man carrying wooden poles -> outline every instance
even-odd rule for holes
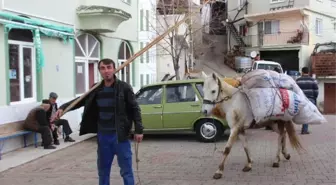
[[[110,176],[111,166],[115,155],[117,155],[118,163],[120,167],[120,174],[123,178],[124,185],[133,185],[135,184],[132,166],[132,157],[131,144],[128,137],[134,121],[135,134],[134,138],[137,143],[141,142],[143,137],[143,128],[142,124],[141,111],[136,100],[132,87],[128,84],[118,79],[115,74],[151,47],[156,44],[177,27],[187,20],[189,15],[170,28],[166,32],[155,39],[144,48],[130,58],[130,59],[117,69],[115,69],[115,62],[110,59],[101,59],[98,64],[98,69],[103,79],[100,83],[95,84],[90,90],[83,95],[62,105],[56,113],[55,119],[58,119],[68,111],[74,110],[84,106],[84,110],[80,127],[80,135],[91,133],[97,133],[98,146],[97,155],[97,163],[99,179],[99,185],[110,185]],[[135,153],[137,158],[138,152],[137,146]]]

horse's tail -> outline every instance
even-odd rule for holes
[[[302,145],[299,139],[297,134],[296,133],[293,122],[291,121],[289,121],[284,124],[285,126],[285,128],[288,134],[289,140],[292,147],[298,152],[301,150],[305,150]]]

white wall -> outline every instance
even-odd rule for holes
[[[170,75],[175,75],[170,46],[169,36],[167,36],[161,41],[160,41],[156,48],[157,50],[157,71],[158,77],[156,79],[161,80],[165,74],[170,73]],[[165,31],[171,26],[173,25],[180,20],[184,18],[184,15],[157,15],[157,31],[161,34]],[[185,53],[181,52],[179,63],[180,68],[179,70],[180,76],[185,73],[184,72],[184,54]],[[176,32],[175,35],[182,35],[186,33],[187,31],[187,24],[183,23],[184,24],[181,24],[177,30],[177,34]],[[186,37],[186,41],[188,41],[188,37]]]
[[[157,36],[156,27],[156,0],[139,0],[139,7],[138,12],[139,16],[138,23],[139,24],[138,29],[139,40],[138,43],[139,51],[140,49],[142,42],[144,47],[149,43],[154,40]],[[138,66],[138,71],[137,82],[135,87],[135,91],[141,88],[141,79],[143,79],[143,85],[147,85],[147,81],[150,84],[156,82],[157,75],[156,70],[157,66],[156,53],[156,45],[152,46],[147,52],[143,53],[141,57],[143,57],[144,61],[143,63],[140,63],[140,56],[137,60]],[[146,27],[146,21],[148,18],[149,24],[148,23],[149,31],[144,31],[140,29],[142,21],[145,29]],[[143,10],[144,14],[142,18],[139,11]],[[149,12],[149,17],[146,16],[146,10],[150,11]],[[141,17],[143,20],[141,21]]]

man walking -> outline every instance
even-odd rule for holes
[[[58,109],[58,106],[56,102],[58,96],[55,92],[51,92],[49,95],[49,99],[43,100],[42,103],[50,104],[50,108],[47,112],[47,118],[48,120],[52,120],[56,113]],[[64,132],[66,137],[65,136],[64,142],[75,142],[75,140],[70,137],[70,135],[72,132],[72,130],[70,126],[68,121],[65,119],[59,119],[52,122],[56,127],[62,126],[63,132]],[[59,144],[57,129],[54,129],[52,133],[55,145],[59,145],[60,143]]]
[[[131,86],[125,82],[118,80],[113,73],[115,69],[115,64],[113,60],[109,59],[102,59],[98,64],[98,68],[103,80],[102,84],[94,90],[89,93],[85,98],[77,103],[70,111],[77,109],[85,105],[80,128],[80,136],[89,133],[97,133],[98,146],[97,155],[97,163],[99,179],[99,185],[110,185],[110,174],[112,162],[115,154],[117,157],[118,163],[120,167],[120,174],[123,179],[124,185],[134,185],[134,176],[132,166],[132,157],[131,144],[128,138],[132,126],[132,122],[134,122],[135,133],[134,138],[137,142],[141,142],[143,137],[143,128],[142,124],[141,111],[136,100]],[[59,108],[56,114],[59,117],[64,109],[66,109],[76,99],[64,104]]]
[[[318,96],[319,91],[317,81],[313,78],[309,76],[309,71],[308,67],[303,67],[302,70],[302,76],[296,80],[296,81],[298,85],[309,100],[315,105],[316,105],[316,101]],[[301,134],[307,134],[311,133],[308,131],[308,124],[303,124],[301,132]]]
[[[46,111],[51,108],[49,104],[41,104],[41,105],[34,108],[29,112],[24,122],[23,127],[27,130],[40,133],[42,137],[42,144],[44,147],[44,149],[55,149],[56,147],[52,145],[51,129],[50,124],[46,117]]]

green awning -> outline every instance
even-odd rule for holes
[[[39,20],[22,17],[15,14],[0,11],[0,23],[4,25],[4,30],[6,34],[12,29],[22,29],[31,30],[33,34],[34,43],[36,50],[36,60],[37,64],[36,67],[39,72],[44,66],[44,58],[41,39],[41,34],[52,37],[62,38],[64,42],[71,41],[74,39],[74,28],[57,25],[43,21]]]

